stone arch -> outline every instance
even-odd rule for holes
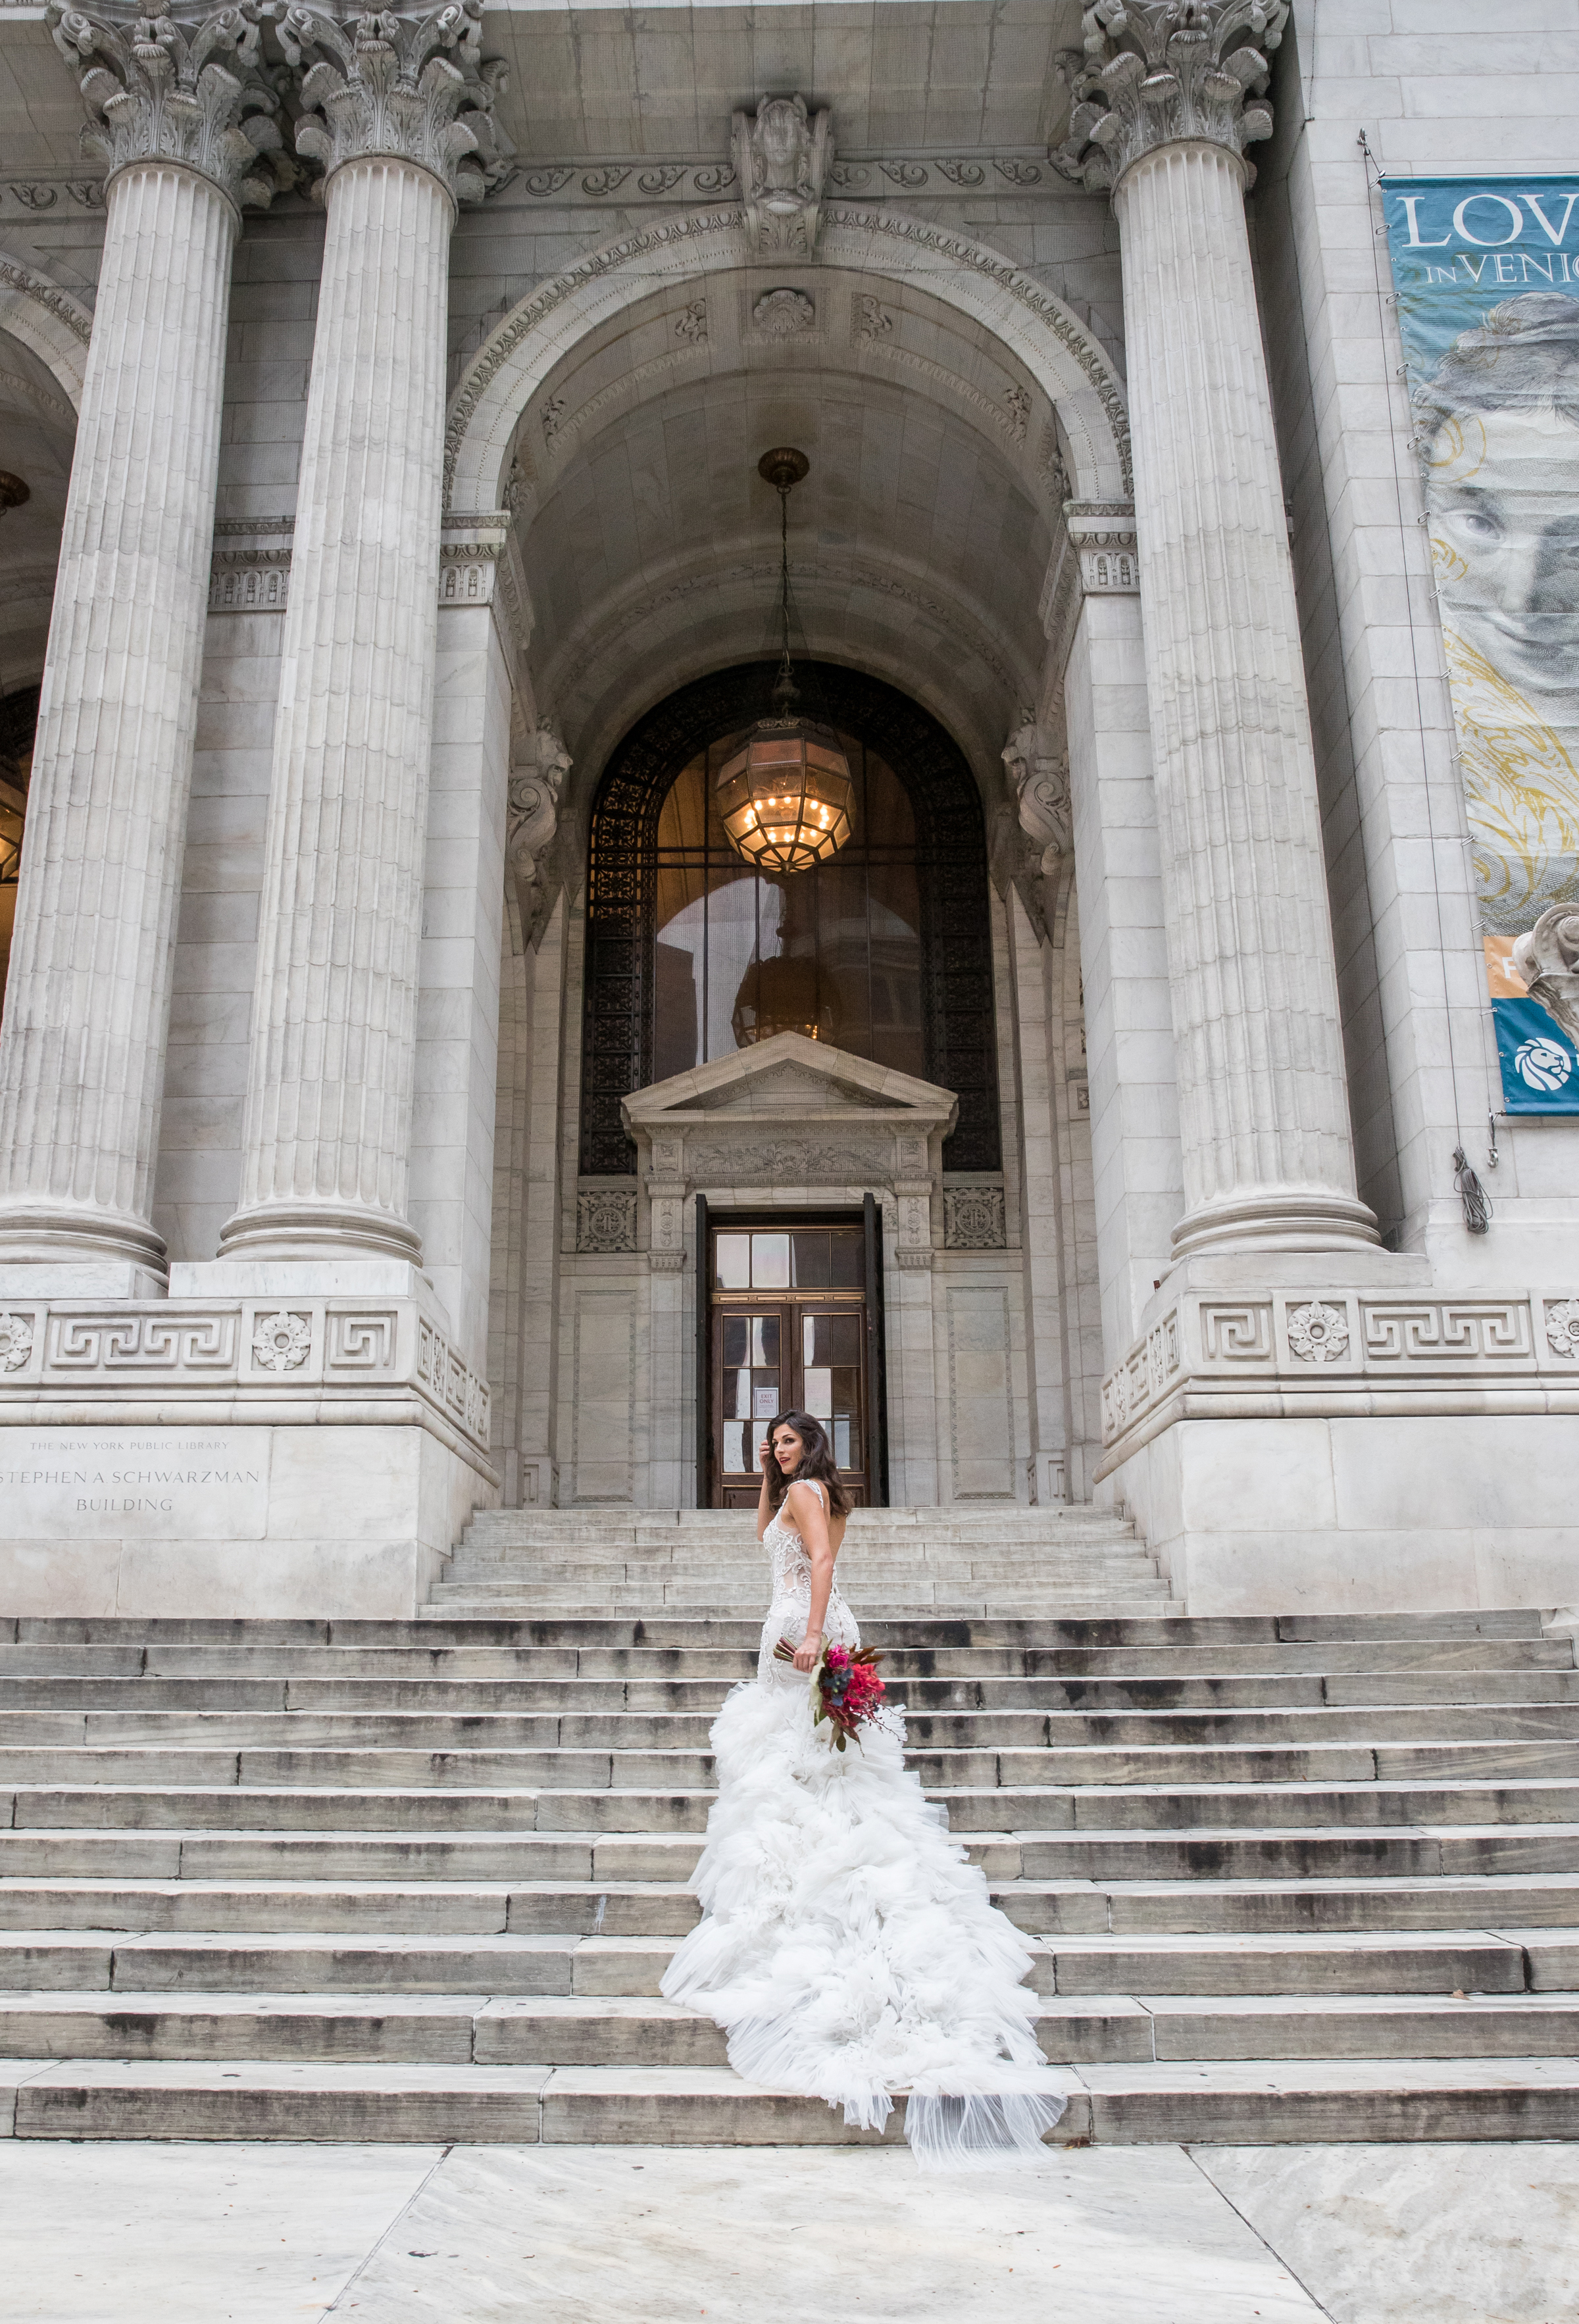
[[[912,282],[998,338],[1030,373],[1057,411],[1069,446],[1075,498],[1128,499],[1132,490],[1129,439],[1122,390],[1105,353],[1064,304],[1002,255],[963,235],[900,212],[834,204],[825,208],[817,261],[897,283]],[[504,318],[474,355],[450,402],[445,448],[445,504],[466,511],[498,505],[505,460],[522,411],[556,366],[587,332],[669,282],[753,266],[741,208],[732,208],[694,212],[625,235],[540,286]]]
[[[89,310],[80,301],[9,251],[0,249],[0,330],[9,333],[44,364],[68,396],[73,413],[79,411],[92,319]]]

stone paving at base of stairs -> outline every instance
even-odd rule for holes
[[[98,2142],[0,2149],[0,2276],[14,2324],[279,2324],[316,2316],[364,2324],[793,2324],[836,2311],[867,2324],[1559,2324],[1579,2307],[1579,2145],[1546,2143],[1052,2151],[1028,2169],[924,2179],[902,2149],[533,2148]]]

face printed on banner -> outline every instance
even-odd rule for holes
[[[1487,660],[1515,686],[1544,698],[1579,691],[1579,420],[1547,401],[1455,415],[1438,428],[1427,449],[1427,495],[1438,595],[1445,614]],[[1579,400],[1579,313],[1575,310],[1574,389]]]

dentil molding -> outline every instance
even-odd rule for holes
[[[1269,54],[1279,46],[1288,14],[1288,0],[1090,0],[1083,13],[1084,51],[1067,51],[1060,62],[1074,99],[1068,136],[1049,158],[1061,172],[1092,192],[1110,190],[1137,160],[1166,144],[1188,141],[1223,145],[1242,161],[1248,184],[1255,178],[1243,149],[1272,134],[1271,108],[1261,101],[1270,78]]]

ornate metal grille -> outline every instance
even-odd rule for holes
[[[659,819],[666,795],[680,770],[707,744],[766,714],[776,663],[762,660],[716,673],[670,696],[636,725],[619,745],[602,779],[591,818],[579,1169],[588,1176],[634,1174],[636,1151],[623,1129],[619,1100],[653,1079],[654,947]],[[943,1149],[946,1170],[994,1171],[1001,1164],[985,835],[979,793],[963,754],[937,722],[898,690],[853,669],[815,665],[816,715],[879,752],[900,777],[914,809],[923,961],[927,1077],[959,1093],[958,1125]]]

